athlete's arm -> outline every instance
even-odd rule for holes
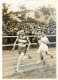
[[[18,39],[18,35],[14,43],[14,45],[12,49],[13,50],[14,50],[16,43]]]
[[[29,50],[30,45],[30,41],[28,37],[27,36],[28,44],[27,50]]]

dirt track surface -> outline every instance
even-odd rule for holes
[[[38,54],[36,53],[37,49],[34,49],[27,51],[27,54],[31,54],[29,55],[33,58],[31,59],[27,59],[22,62],[19,68],[19,72],[15,72],[16,67],[17,63],[17,62],[19,55],[17,53],[19,52],[17,50],[11,51],[3,51],[2,57],[3,55],[2,60],[3,60],[2,63],[2,69],[3,71],[2,72],[3,76],[2,74],[3,79],[37,79],[42,78],[55,79],[56,77],[56,48],[49,48],[49,52],[53,55],[53,57],[51,60],[50,56],[43,55],[45,56],[46,63],[44,66],[42,62],[38,64],[36,64],[36,63],[38,59]]]

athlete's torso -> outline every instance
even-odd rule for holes
[[[24,47],[26,46],[28,42],[27,37],[23,36],[24,37],[18,37],[18,42],[19,46]]]

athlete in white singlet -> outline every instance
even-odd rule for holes
[[[50,55],[51,58],[53,58],[53,56],[49,54],[48,53],[48,48],[47,43],[48,45],[49,41],[45,34],[44,33],[43,31],[41,34],[41,39],[38,41],[40,46],[39,47],[37,51],[38,54],[39,52],[39,61],[38,59],[37,63],[40,63],[42,60],[45,65],[45,61],[43,55],[45,53],[47,54],[45,55]]]

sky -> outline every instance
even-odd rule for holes
[[[9,5],[10,3],[9,11],[18,11],[19,10],[18,5],[24,5],[28,8],[27,9],[35,10],[33,9],[38,8],[44,6],[48,6],[49,5],[53,7],[56,7],[56,0],[26,0],[28,1],[24,0],[19,0],[18,2],[8,3]]]

